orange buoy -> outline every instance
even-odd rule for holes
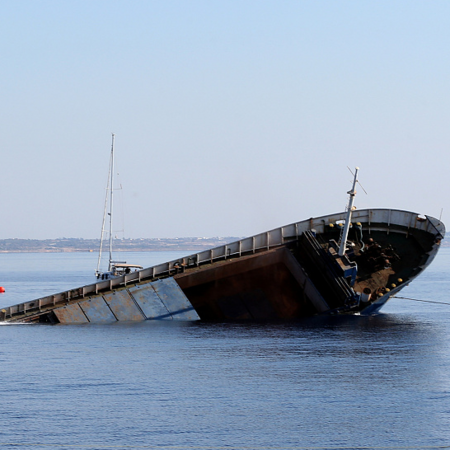
[[[5,288],[1,286],[0,287],[0,293],[4,293],[5,292]]]

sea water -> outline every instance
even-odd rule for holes
[[[443,248],[426,272],[401,292],[401,296],[442,303],[427,303],[393,298],[377,316],[320,317],[285,324],[174,322],[168,321],[99,325],[0,325],[0,449],[7,449],[304,449],[417,449],[450,447],[450,249]],[[0,254],[0,283],[7,291],[0,296],[1,307],[92,283],[96,255],[85,253],[23,254]],[[182,253],[170,252],[124,254],[124,260],[146,266],[178,258]]]

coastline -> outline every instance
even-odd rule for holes
[[[128,239],[114,239],[114,252],[128,252],[133,251],[138,252],[161,251],[201,251],[229,243],[240,239],[240,237],[214,237],[210,238],[202,237],[190,237],[186,238],[150,238]],[[15,239],[0,239],[0,253],[52,253],[85,252],[98,252],[100,244],[100,239],[65,238],[41,240],[33,239]]]
[[[128,239],[114,239],[114,252],[140,252],[163,251],[175,251],[198,252],[237,241],[243,237],[190,237],[186,238],[150,238]],[[98,252],[100,244],[100,239],[67,238],[42,240],[26,239],[16,239],[0,239],[0,253],[56,253],[91,252]],[[444,249],[450,247],[450,240],[443,240],[441,245]]]

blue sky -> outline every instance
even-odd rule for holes
[[[124,228],[124,237],[245,236],[314,216],[343,211],[352,177],[346,166],[360,166],[360,181],[369,195],[359,192],[355,204],[359,207],[391,207],[436,216],[450,217],[449,190],[450,98],[450,3],[446,1],[213,1],[79,1],[3,0],[0,7],[1,95],[1,152],[0,203],[3,219],[0,224],[0,238],[99,237],[112,131],[116,134],[116,166],[122,186],[123,208],[117,218],[117,230]]]

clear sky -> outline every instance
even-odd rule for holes
[[[392,207],[432,215],[450,223],[449,187],[450,183],[450,1],[444,1],[234,0],[121,0],[2,0],[0,4],[1,97],[0,174],[0,238],[99,237],[101,225],[112,131],[116,134],[116,167],[122,187],[123,208],[117,219],[117,229],[125,227],[124,237],[246,236],[307,218],[344,210],[352,177],[347,167],[360,166],[360,181],[368,195],[359,190],[355,203],[357,207]]]

